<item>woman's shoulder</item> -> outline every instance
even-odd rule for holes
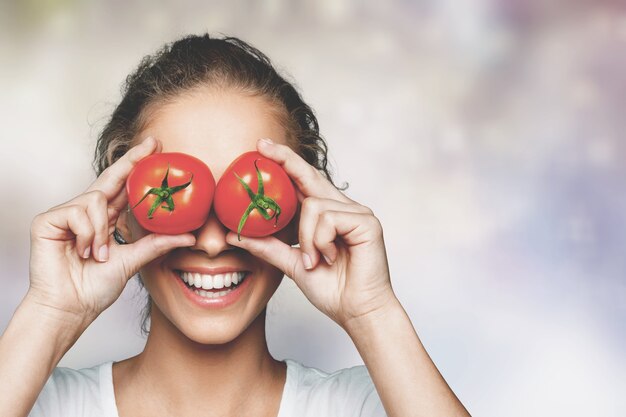
[[[52,384],[58,384],[67,387],[86,386],[98,385],[100,381],[100,375],[103,370],[110,369],[112,365],[112,362],[105,362],[89,368],[74,369],[67,367],[56,367],[53,372],[48,382]]]
[[[314,388],[324,384],[340,385],[345,387],[351,385],[360,386],[372,384],[371,378],[367,369],[364,365],[359,365],[341,369],[331,372],[327,372],[315,367],[304,365],[303,363],[290,359],[285,359],[289,369],[291,369],[294,375],[298,377],[298,381],[301,388],[309,387]]]
[[[361,365],[340,369],[330,373],[314,367],[307,366],[295,360],[286,359],[288,378],[284,394],[287,401],[286,407],[293,407],[290,413],[285,413],[284,416],[292,415],[363,416],[386,416],[372,380],[366,367]],[[283,417],[282,411],[279,417]],[[294,401],[289,401],[290,397]]]
[[[103,395],[107,393],[108,388],[107,383],[111,376],[111,370],[112,362],[107,362],[88,368],[74,369],[67,367],[59,367],[55,368],[43,388],[31,412],[28,417],[40,417],[105,415],[103,408]]]

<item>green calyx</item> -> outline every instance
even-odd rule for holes
[[[257,174],[258,186],[258,192],[255,194],[242,178],[240,178],[235,172],[234,174],[247,192],[251,200],[251,202],[242,216],[238,226],[238,240],[241,241],[241,232],[251,212],[255,209],[267,220],[275,219],[274,227],[277,227],[277,223],[281,212],[280,206],[271,198],[264,195],[264,188],[262,176],[257,166],[257,162],[255,159],[254,163]],[[269,209],[273,210],[273,214],[271,216],[268,212]]]
[[[189,186],[193,179],[193,173],[191,173],[191,177],[189,181],[184,184],[173,187],[169,187],[168,182],[169,164],[162,182],[161,187],[157,188],[152,188],[146,192],[146,193],[136,205],[132,207],[133,209],[139,205],[147,196],[152,194],[157,196],[150,209],[148,212],[148,219],[152,219],[155,211],[159,206],[164,209],[172,212],[175,208],[174,202],[172,196],[177,192]]]

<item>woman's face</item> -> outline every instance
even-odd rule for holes
[[[202,344],[219,344],[231,341],[243,332],[266,306],[282,279],[283,273],[273,266],[226,242],[227,229],[220,223],[212,210],[203,226],[195,231],[196,243],[194,247],[177,249],[144,266],[140,271],[144,284],[160,314],[190,339]],[[287,144],[286,131],[279,123],[267,100],[263,97],[247,95],[231,90],[217,90],[206,88],[200,88],[163,104],[157,105],[148,112],[147,125],[137,137],[136,142],[152,135],[162,143],[162,152],[183,152],[194,156],[205,162],[211,170],[217,183],[230,163],[242,153],[256,149],[257,139],[268,137],[279,143]],[[200,272],[223,267],[236,271],[246,271],[246,277],[233,304],[216,307],[194,302],[177,271]],[[126,225],[132,242],[149,233],[130,215]],[[278,239],[294,244],[294,221],[291,225],[277,234]],[[153,309],[153,327],[155,314]]]

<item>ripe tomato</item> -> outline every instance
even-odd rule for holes
[[[215,211],[218,218],[227,228],[238,233],[239,241],[241,236],[258,237],[267,236],[277,232],[289,224],[297,210],[297,198],[294,185],[288,175],[279,164],[263,156],[258,151],[251,151],[241,155],[231,163],[218,182],[215,194]]]
[[[167,234],[177,234],[191,231],[197,229],[205,222],[211,207],[215,189],[215,180],[209,168],[204,162],[190,155],[181,153],[157,153],[148,156],[139,161],[130,173],[126,182],[126,188],[129,204],[138,222],[143,228],[153,232]]]

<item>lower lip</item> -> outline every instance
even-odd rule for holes
[[[202,308],[217,309],[224,308],[237,302],[249,286],[250,275],[247,271],[244,281],[237,287],[224,296],[213,298],[204,297],[197,294],[187,286],[176,272],[172,271],[178,284],[187,298],[193,303]]]

